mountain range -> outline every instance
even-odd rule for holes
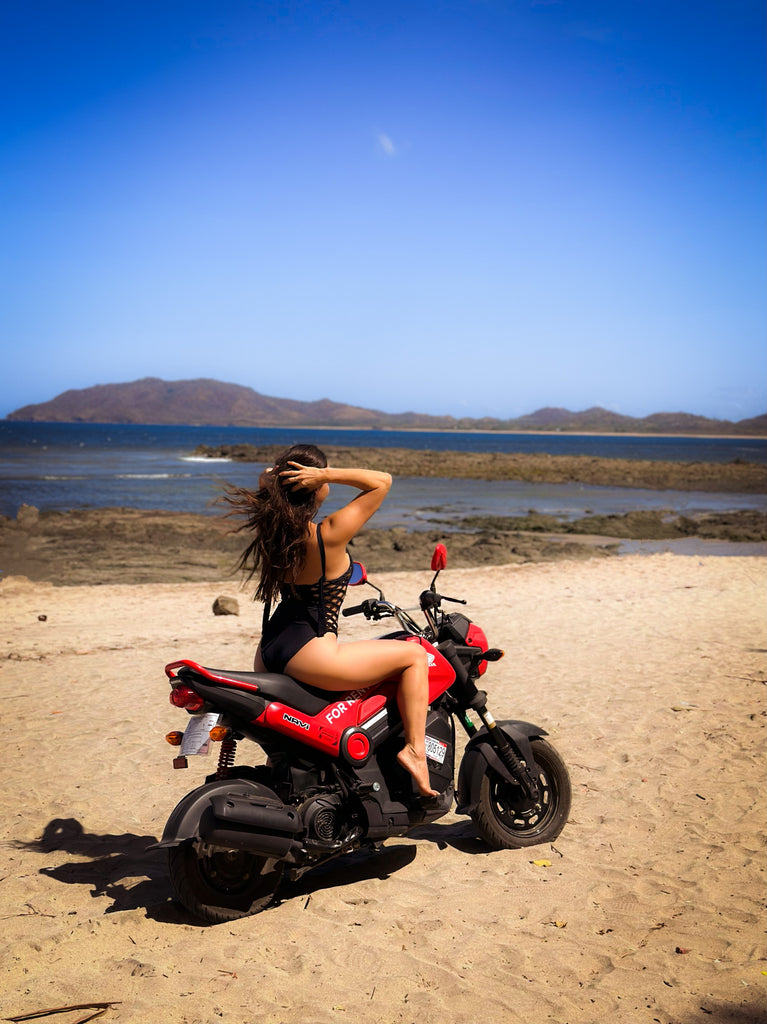
[[[279,427],[300,426],[393,429],[543,431],[583,433],[615,433],[767,435],[767,414],[734,422],[684,413],[658,413],[642,418],[628,417],[597,406],[577,413],[561,408],[542,408],[533,413],[505,420],[491,417],[474,418],[430,415],[411,412],[393,414],[323,399],[310,402],[265,396],[246,386],[206,379],[167,381],[151,377],[128,383],[107,384],[66,391],[47,402],[25,406],[7,415],[9,421],[113,423]]]

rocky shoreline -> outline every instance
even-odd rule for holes
[[[737,493],[767,493],[767,465],[736,460],[728,463],[692,463],[538,454],[504,453],[483,453],[385,448],[322,446],[331,464],[340,468],[362,465],[368,468],[384,470],[400,477],[430,477],[487,480],[517,480],[529,482],[562,483],[577,482],[589,485]],[[272,464],[283,447],[236,444],[219,446],[199,445],[194,452],[196,457],[225,458],[245,462]]]
[[[59,585],[123,583],[133,584],[219,581],[236,577],[235,564],[244,543],[243,536],[232,532],[231,522],[215,516],[124,508],[107,508],[40,512],[32,506],[22,506],[16,518],[0,517],[0,578],[19,575]],[[623,540],[676,540],[682,538],[736,542],[767,542],[767,513],[754,511],[708,514],[694,518],[649,511],[636,511],[623,515],[586,517],[572,522],[534,513],[519,517],[475,517],[453,525],[447,530],[364,529],[351,544],[352,555],[372,572],[428,568],[434,544],[440,540],[448,545],[450,563],[454,568],[584,559],[617,555]]]
[[[121,583],[204,582],[236,578],[235,566],[245,538],[233,532],[232,521],[213,515],[118,508],[93,508],[42,512],[25,504],[14,518],[0,517],[0,578],[17,575],[61,585]],[[635,511],[623,515],[587,516],[572,521],[534,512],[521,516],[472,517],[420,531],[367,528],[355,538],[350,550],[372,572],[428,568],[434,544],[442,540],[448,544],[451,566],[466,567],[607,557],[618,553],[623,540],[669,541],[687,538],[716,541],[762,543],[767,541],[767,511],[712,513],[691,517],[660,511]],[[736,461],[727,464],[658,462],[567,456],[448,452],[330,446],[325,449],[333,466],[363,465],[387,470],[400,477],[432,477],[562,483],[575,482],[593,485],[756,494],[767,493],[767,465]],[[195,455],[270,464],[281,449],[275,446],[199,446]]]

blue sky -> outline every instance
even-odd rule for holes
[[[271,0],[8,0],[0,6],[0,339],[0,416],[68,389],[153,376],[170,380],[206,377],[248,385],[265,394],[308,400],[324,398],[387,410],[505,418],[551,404],[580,410],[597,404],[631,415],[680,410],[737,420],[767,409],[764,283],[764,9],[762,0],[370,0],[282,2]]]

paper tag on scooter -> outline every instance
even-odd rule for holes
[[[427,735],[425,738],[426,757],[441,764],[444,764],[447,752],[447,744]]]
[[[214,713],[208,713],[192,717],[185,731],[179,753],[186,756],[195,755],[208,755],[210,747],[210,730],[218,723],[219,715]]]

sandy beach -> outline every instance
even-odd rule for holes
[[[728,1022],[754,1024],[765,1019],[764,873],[765,585],[767,560],[758,557],[694,558],[665,554],[467,569],[447,567],[444,589],[469,599],[468,612],[508,654],[484,677],[496,718],[523,718],[543,725],[569,765],[574,791],[571,819],[553,847],[494,853],[474,838],[469,820],[455,815],[386,844],[381,854],[351,856],[282,889],[280,902],[257,917],[206,928],[173,902],[163,854],[147,851],[177,800],[213,769],[209,759],[191,759],[187,771],[173,771],[164,732],[181,726],[180,713],[169,706],[163,664],[181,656],[232,668],[249,668],[261,611],[232,581],[62,587],[12,576],[0,584],[3,630],[0,678],[6,714],[3,766],[0,904],[5,948],[0,975],[2,1018],[65,1005],[114,1002],[101,1019],[142,1024],[337,1022],[556,1022],[560,1024]],[[376,577],[389,598],[408,606],[431,574],[409,570]],[[239,598],[240,616],[213,616],[211,604],[220,593]],[[375,635],[380,626],[344,619],[347,639]],[[69,1024],[86,1013],[75,1010],[51,1018]]]

